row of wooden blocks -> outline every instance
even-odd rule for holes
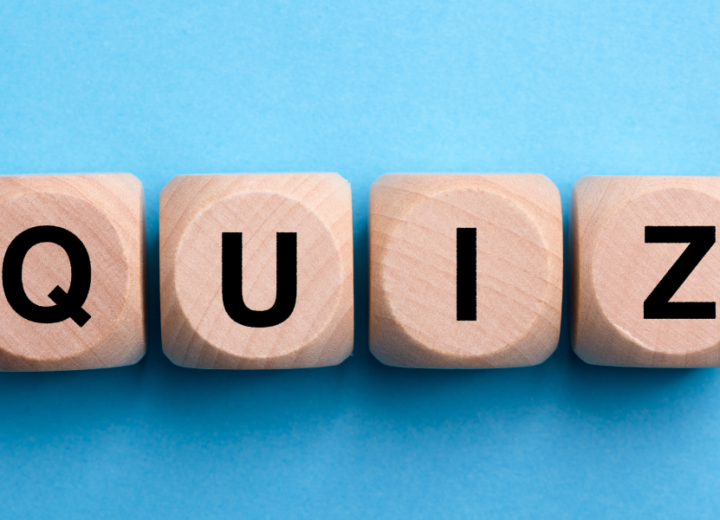
[[[243,174],[178,176],[163,189],[160,202],[160,287],[163,352],[176,364],[184,367],[246,369],[318,367],[340,364],[353,350],[353,240],[350,184],[336,174]],[[558,346],[563,290],[563,231],[561,201],[557,187],[543,175],[504,175],[401,174],[382,176],[370,189],[370,351],[385,364],[404,367],[481,368],[530,366],[543,362]],[[143,189],[138,179],[128,174],[0,177],[0,258],[3,262],[0,301],[0,369],[37,371],[113,367],[137,363],[145,354],[145,227]],[[571,213],[572,344],[577,355],[588,363],[619,366],[685,367],[720,366],[720,334],[715,301],[720,295],[720,253],[714,245],[716,225],[720,222],[720,177],[583,177],[574,188]]]

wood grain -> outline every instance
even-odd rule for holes
[[[4,289],[0,285],[0,369],[8,371],[35,371],[85,369],[122,366],[137,363],[145,352],[144,297],[145,234],[143,189],[139,180],[130,174],[92,174],[94,175],[28,176],[0,177],[0,258],[4,259],[9,245],[21,232],[37,226],[59,226],[79,237],[87,250],[91,264],[91,286],[83,307],[91,317],[83,327],[69,319],[55,323],[37,323],[21,317],[9,304]],[[71,282],[71,263],[63,247],[50,242],[36,244],[29,250],[22,266],[22,280],[27,297],[37,305],[47,307],[56,305],[47,295],[57,286],[67,291]]]
[[[555,350],[559,338],[562,292],[562,219],[559,192],[549,179],[541,175],[404,175],[384,175],[371,187],[370,258],[370,347],[373,354],[385,364],[404,367],[481,368],[526,366],[541,363]],[[477,236],[477,320],[457,321],[457,228],[475,228]]]
[[[292,368],[337,365],[349,356],[353,346],[353,281],[351,193],[349,183],[336,174],[264,174],[256,175],[177,176],[162,191],[160,209],[160,254],[163,351],[175,364],[186,367],[235,369]],[[279,325],[263,328],[249,327],[234,321],[224,307],[222,293],[222,233],[243,233],[242,279],[242,297],[250,309],[260,311],[272,307],[276,297],[277,233],[297,233],[297,301],[291,315]]]
[[[685,243],[645,243],[645,226],[717,226],[720,221],[720,179],[711,177],[584,177],[574,186],[571,215],[571,232],[573,295],[572,335],[575,352],[586,362],[600,365],[654,367],[693,367],[716,366],[720,365],[720,328],[716,319],[644,319],[643,303],[689,245]],[[720,298],[720,247],[715,244],[698,264],[670,301],[685,302],[717,302]]]

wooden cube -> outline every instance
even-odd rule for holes
[[[0,371],[40,371],[103,368],[135,364],[145,354],[144,293],[145,231],[143,189],[139,180],[130,174],[97,174],[85,175],[0,177],[0,257],[2,261],[2,284],[0,298]]]
[[[405,175],[383,175],[371,188],[370,255],[370,347],[373,354],[384,364],[405,367],[465,368],[519,367],[542,363],[555,349],[559,339],[562,291],[562,218],[559,192],[553,183],[543,175]]]
[[[240,369],[321,367],[339,364],[351,354],[353,345],[353,263],[351,195],[349,183],[336,174],[265,174],[261,175],[193,175],[176,177],[162,191],[160,209],[160,252],[162,331],[163,350],[172,362],[183,367]]]
[[[716,177],[615,177],[584,177],[575,186],[572,199],[571,240],[573,263],[573,346],[578,356],[586,362],[601,365],[651,367],[691,367],[720,366],[720,327],[717,320],[716,302],[720,297],[720,248],[715,245],[716,227],[720,222],[720,179]]]

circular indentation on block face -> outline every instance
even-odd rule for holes
[[[275,193],[252,192],[230,196],[213,204],[202,212],[190,223],[183,236],[175,260],[175,283],[178,300],[190,327],[203,339],[216,348],[241,358],[270,359],[302,349],[321,333],[333,315],[339,299],[342,276],[339,252],[329,229],[312,210],[295,200]],[[296,233],[297,253],[297,295],[294,308],[289,317],[277,325],[261,328],[244,325],[233,320],[224,306],[222,284],[222,233],[242,233],[242,265],[234,268],[242,271],[242,294],[236,294],[251,311],[266,311],[275,304],[277,292],[277,233]]]
[[[2,320],[0,331],[0,349],[11,355],[29,360],[48,361],[71,358],[95,347],[108,334],[121,312],[126,299],[128,267],[119,236],[107,217],[92,205],[75,197],[49,193],[34,193],[12,199],[0,206],[0,257],[5,263],[7,248],[22,232],[40,226],[53,226],[65,229],[82,241],[90,260],[91,272],[90,288],[82,308],[91,318],[80,327],[72,318],[54,323],[38,323],[24,318],[11,307],[0,283],[0,313]],[[24,291],[31,302],[38,306],[49,307],[57,305],[48,295],[58,286],[67,293],[71,283],[71,264],[68,254],[61,246],[51,242],[41,242],[29,249],[22,265],[22,279]]]
[[[548,254],[539,231],[528,215],[510,201],[498,195],[471,189],[459,189],[438,194],[414,206],[395,227],[383,258],[383,287],[395,320],[416,341],[432,350],[454,357],[475,357],[495,353],[515,343],[528,333],[538,316],[547,291]],[[458,321],[457,308],[457,228],[476,228],[477,313],[475,321]]]
[[[720,343],[720,330],[717,319],[644,319],[644,302],[688,247],[689,243],[645,243],[645,226],[716,226],[720,220],[720,201],[698,191],[672,188],[655,191],[633,199],[618,209],[607,222],[598,237],[592,259],[592,281],[599,305],[608,320],[644,348],[658,352],[681,355],[704,350]],[[717,302],[720,298],[720,247],[716,243],[696,266],[672,298],[670,302]]]

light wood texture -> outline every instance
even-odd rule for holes
[[[403,367],[482,368],[527,366],[541,363],[555,350],[559,337],[562,291],[562,219],[559,192],[552,182],[542,175],[404,175],[384,175],[371,187],[370,246],[370,347],[373,354],[384,364]],[[457,228],[475,228],[477,236],[477,320],[457,321]]]
[[[24,318],[14,310],[0,283],[0,369],[7,371],[38,371],[84,369],[122,366],[137,363],[145,353],[144,299],[145,230],[143,189],[139,180],[130,174],[95,174],[84,175],[0,177],[0,259],[7,261],[6,254],[8,247],[20,233],[38,226],[56,226],[67,230],[80,239],[88,253],[91,267],[90,289],[82,307],[91,317],[82,327],[69,318],[55,323],[38,323]],[[51,242],[42,242],[29,249],[21,268],[24,290],[30,300],[38,306],[52,307],[57,304],[48,296],[57,286],[67,292],[71,288],[71,258],[61,246]]]
[[[575,185],[572,198],[571,241],[573,264],[573,298],[572,335],[575,352],[586,362],[600,365],[662,367],[687,367],[720,366],[720,328],[717,319],[644,319],[644,302],[686,249],[689,243],[645,243],[645,226],[717,226],[720,222],[720,179],[711,177],[609,177],[584,177]],[[706,254],[669,301],[674,302],[715,302],[720,300],[720,247],[716,244]]]
[[[175,177],[162,191],[160,209],[160,249],[163,352],[178,366],[201,368],[246,369],[318,367],[339,364],[351,354],[353,346],[353,263],[351,193],[349,183],[336,174],[245,174],[239,175],[200,175]],[[276,300],[277,233],[297,233],[297,300],[291,315],[280,324],[264,328],[248,327],[233,320],[224,307],[222,292],[222,233],[242,233],[242,296],[249,310],[261,311],[271,308]]]

